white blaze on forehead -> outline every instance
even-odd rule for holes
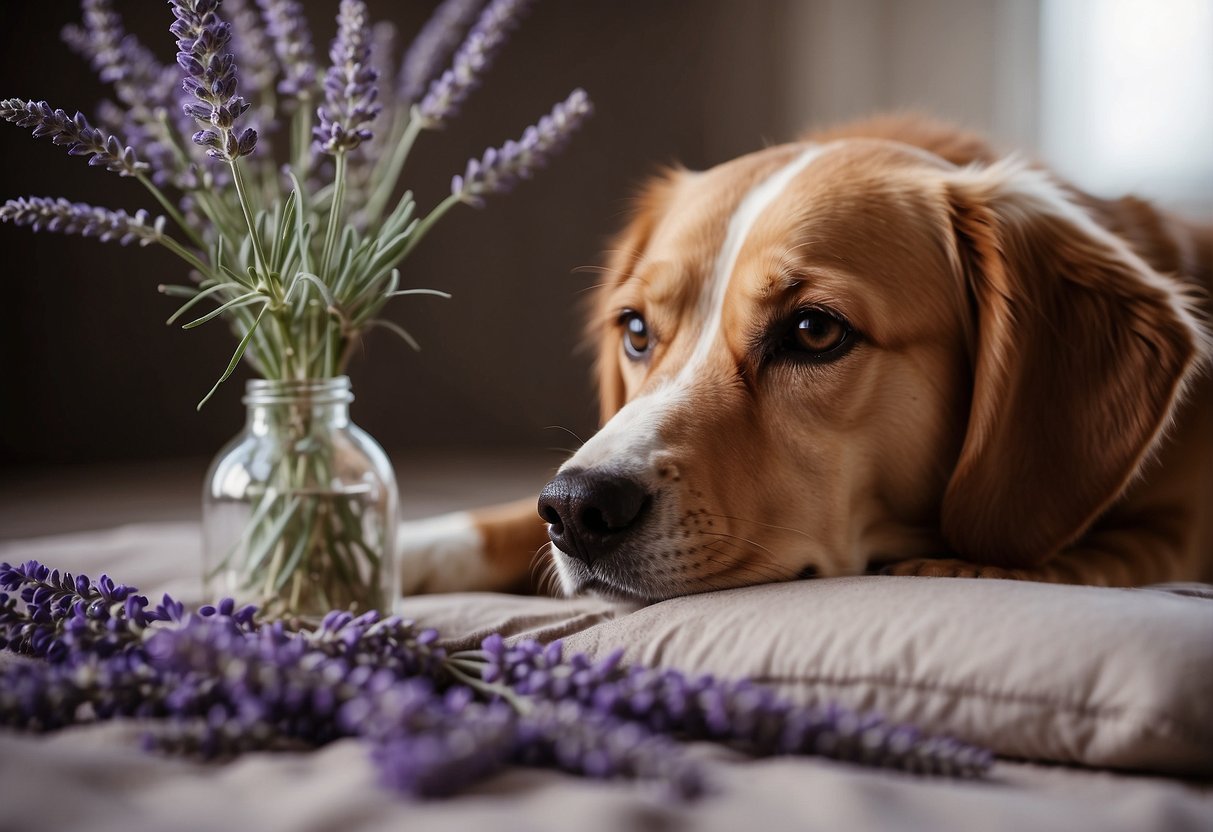
[[[743,247],[755,223],[801,171],[825,151],[830,145],[813,145],[752,188],[741,200],[728,223],[725,238],[700,298],[700,312],[705,323],[691,356],[673,381],[628,403],[562,467],[592,468],[604,464],[635,475],[651,472],[651,460],[662,448],[660,437],[661,420],[668,411],[683,401],[701,366],[711,354],[712,345],[720,333],[727,291]]]
[[[825,151],[826,146],[813,145],[801,153],[792,161],[762,181],[746,194],[730,219],[723,244],[714,264],[713,272],[703,289],[699,306],[706,322],[703,331],[689,360],[679,373],[678,382],[684,384],[692,379],[700,364],[706,360],[721,329],[725,299],[741,252],[755,223],[801,171]]]

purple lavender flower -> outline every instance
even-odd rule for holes
[[[262,128],[268,128],[273,122],[273,112],[264,99],[267,91],[272,90],[278,74],[271,41],[256,10],[245,0],[225,0],[225,10],[232,23],[232,48],[241,69],[241,83],[249,98],[256,102],[255,111]]]
[[[551,767],[596,779],[644,780],[663,784],[673,796],[682,799],[699,796],[708,788],[702,768],[687,757],[679,745],[669,737],[655,732],[638,722],[618,719],[570,701],[537,703],[520,721],[519,751],[517,761],[523,764]]]
[[[948,738],[922,736],[912,728],[890,724],[874,714],[859,714],[834,704],[821,708],[799,707],[748,681],[717,680],[710,676],[688,677],[675,670],[659,670],[640,667],[620,668],[621,650],[595,663],[582,653],[565,660],[559,641],[545,646],[529,640],[508,648],[499,636],[490,636],[481,646],[487,662],[482,675],[485,682],[505,684],[526,697],[557,702],[576,701],[603,715],[644,724],[651,730],[687,738],[725,742],[755,756],[809,754],[920,773],[964,777],[981,777],[993,762],[990,753]]]
[[[297,0],[257,0],[282,71],[283,76],[278,85],[278,92],[296,98],[311,98],[316,82],[316,70],[312,41],[302,6]]]
[[[194,134],[193,143],[207,148],[208,155],[230,162],[252,153],[256,146],[257,134],[251,127],[236,135],[235,122],[249,107],[248,103],[236,93],[238,84],[235,60],[228,48],[231,40],[230,26],[216,15],[220,0],[169,0],[176,19],[169,30],[177,39],[177,63],[186,74],[182,88],[195,99],[183,105],[183,112],[208,127]]]
[[[442,696],[428,680],[407,680],[374,694],[353,699],[341,710],[344,722],[360,725],[360,733],[373,741],[371,757],[385,786],[416,797],[437,797],[452,794],[504,768],[515,754],[518,743],[518,713],[504,702],[474,703],[469,688],[453,688]]]
[[[167,595],[160,604],[149,609],[149,599],[135,593],[133,588],[116,584],[105,574],[94,584],[85,576],[52,570],[33,560],[18,565],[0,564],[0,588],[11,603],[0,603],[0,642],[11,651],[44,658],[53,662],[63,661],[71,655],[94,654],[103,658],[139,645],[144,631],[155,621],[180,621],[184,607]],[[16,595],[26,603],[26,610],[21,612],[16,609]]]
[[[572,135],[592,112],[592,106],[585,91],[576,89],[536,124],[526,129],[519,141],[508,140],[501,148],[489,148],[480,159],[473,158],[468,163],[464,174],[453,177],[451,188],[453,195],[473,205],[482,206],[485,195],[505,193],[520,180],[530,178],[534,171],[547,165],[551,158],[565,146]]]
[[[533,0],[492,0],[484,10],[473,28],[456,53],[451,67],[431,83],[426,95],[417,106],[417,113],[423,125],[429,128],[439,127],[457,114],[460,107],[470,92],[479,85],[481,76],[490,65]]]
[[[398,81],[398,98],[406,108],[416,102],[447,61],[483,7],[485,0],[443,0],[415,37],[405,54],[400,67]]]
[[[324,84],[327,103],[317,109],[319,123],[314,129],[314,137],[321,151],[334,155],[352,150],[373,137],[369,125],[382,109],[376,102],[378,96],[377,73],[370,63],[370,45],[371,33],[366,6],[364,0],[341,0],[337,18],[338,30],[330,49],[331,68],[327,71]]]
[[[132,216],[121,210],[112,210],[80,203],[72,203],[63,198],[29,197],[6,201],[0,209],[0,221],[9,222],[19,226],[30,226],[35,232],[40,231],[96,237],[105,243],[117,239],[123,246],[137,240],[142,247],[160,241],[166,219],[162,216],[152,217],[147,211],[140,209]]]
[[[163,700],[167,690],[159,675],[139,652],[120,652],[104,658],[92,653],[82,653],[59,663],[33,662],[12,663],[0,668],[0,725],[30,731],[49,731],[75,724],[126,716],[139,717],[164,717]]]
[[[53,109],[44,101],[35,102],[14,98],[0,101],[0,118],[23,127],[32,128],[34,137],[49,136],[55,144],[67,146],[69,155],[89,155],[89,165],[102,166],[123,176],[136,175],[147,168],[147,164],[138,159],[133,149],[112,135],[107,135],[90,125],[81,112],[70,117],[63,109]]]
[[[522,713],[502,701],[474,702],[470,688],[456,686],[440,696],[426,680],[409,680],[368,696],[354,698],[343,709],[343,718],[360,726],[358,733],[374,742],[372,756],[384,784],[410,795],[424,797],[446,796],[473,784],[512,763],[553,768],[597,779],[643,779],[665,783],[677,797],[692,797],[703,791],[704,775],[671,739],[654,734],[644,726],[592,711],[575,702],[530,701]]]
[[[69,25],[62,32],[63,40],[76,52],[87,60],[104,82],[112,83],[121,108],[111,103],[97,113],[99,120],[109,131],[121,134],[140,157],[150,163],[152,181],[159,185],[179,180],[182,167],[173,150],[173,139],[162,118],[162,114],[172,112],[179,83],[176,68],[163,66],[147,48],[125,30],[121,18],[113,8],[111,0],[82,0],[83,26]]]
[[[111,0],[81,0],[84,28],[73,25],[66,26],[62,33],[63,40],[75,51],[89,61],[103,82],[114,84],[118,97],[127,107],[144,111],[145,115],[154,108],[167,106],[171,101],[173,88],[177,85],[176,76],[156,60],[152,53],[133,36],[126,33],[121,17],[113,8]]]
[[[189,614],[170,597],[154,607],[134,587],[62,573],[33,561],[0,565],[0,648],[43,658],[0,666],[0,725],[45,732],[76,723],[123,717],[150,719],[149,749],[214,759],[259,749],[316,747],[341,737],[358,736],[372,743],[372,757],[385,784],[416,797],[446,794],[480,780],[508,765],[545,766],[593,778],[641,779],[665,784],[676,797],[691,797],[705,790],[704,773],[674,738],[722,741],[752,754],[814,754],[925,773],[974,776],[989,768],[989,755],[951,740],[934,738],[838,707],[800,708],[749,682],[685,677],[675,671],[620,667],[618,652],[596,663],[582,654],[565,658],[559,642],[545,646],[529,640],[509,647],[498,634],[483,641],[482,651],[447,656],[434,632],[395,617],[333,611],[312,631],[290,632],[281,621],[258,624],[253,607],[238,608],[231,598]],[[483,683],[466,676],[480,662]],[[502,698],[478,699],[478,691]]]

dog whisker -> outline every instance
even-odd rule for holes
[[[802,530],[791,527],[782,526],[752,519],[715,513],[709,513],[703,516],[705,516],[717,519],[723,519],[752,524],[778,530],[791,532],[812,540],[814,539],[812,535]]]
[[[787,569],[778,565],[749,559],[754,553],[739,547],[742,557],[725,561],[708,556],[709,561],[724,568],[712,575],[720,575],[733,571],[741,573],[768,581],[776,581],[785,580],[791,577],[791,572]],[[708,544],[704,548],[722,555],[726,555]],[[720,541],[728,543],[731,541]]]
[[[543,428],[546,430],[560,430],[572,436],[581,445],[585,445],[585,440],[572,430],[562,425],[550,425]]]
[[[767,547],[747,538],[737,535],[716,531],[705,531],[700,533],[741,541],[769,555],[773,558],[775,557],[774,553]]]

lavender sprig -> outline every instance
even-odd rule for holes
[[[512,764],[551,768],[596,779],[644,780],[663,783],[676,798],[691,798],[703,792],[706,780],[703,772],[671,738],[657,735],[640,725],[593,712],[574,702],[534,702],[521,713],[503,701],[475,702],[468,688],[456,687],[439,697],[429,684],[412,679],[367,699],[351,700],[342,714],[357,713],[360,726],[376,726],[363,734],[374,740],[372,755],[382,781],[391,788],[418,797],[440,797],[457,792]]]
[[[318,148],[333,156],[352,150],[373,137],[369,126],[382,109],[378,102],[377,72],[370,63],[371,51],[371,32],[366,5],[362,0],[341,0],[337,19],[338,30],[330,49],[331,66],[327,72],[324,83],[326,103],[317,109],[318,123],[313,132]]]
[[[416,102],[441,70],[444,62],[448,60],[483,7],[485,0],[443,0],[412,41],[402,60],[398,76],[398,98],[403,106],[407,107]]]
[[[254,105],[255,116],[262,131],[272,126],[274,121],[274,113],[272,105],[272,93],[278,74],[278,68],[274,58],[273,45],[257,11],[245,0],[225,0],[225,10],[232,23],[232,48],[241,69],[241,84],[249,99]]]
[[[104,82],[113,84],[120,100],[124,105],[138,111],[146,120],[151,110],[170,104],[176,83],[175,74],[157,61],[152,53],[132,35],[126,32],[120,15],[113,9],[112,0],[81,0],[84,26],[68,25],[62,32],[63,40],[75,51],[87,59]]]
[[[926,737],[910,727],[892,724],[873,714],[860,714],[834,704],[819,708],[797,706],[748,681],[718,680],[710,676],[689,677],[675,670],[618,667],[623,651],[618,651],[597,662],[580,653],[565,660],[559,641],[545,646],[528,640],[509,648],[499,636],[489,636],[481,646],[487,662],[481,674],[486,683],[504,683],[523,696],[556,702],[576,701],[602,715],[642,723],[654,731],[688,738],[725,742],[755,756],[815,754],[841,760],[920,773],[962,777],[981,777],[993,763],[989,752],[945,737]]]
[[[534,125],[526,129],[518,141],[509,140],[501,148],[488,148],[480,159],[469,159],[464,174],[452,177],[451,194],[460,200],[478,206],[483,205],[485,195],[507,193],[519,180],[530,178],[534,171],[545,166],[567,143],[572,135],[592,113],[592,104],[583,89],[576,89]]]
[[[195,99],[184,104],[182,111],[208,128],[197,132],[192,137],[195,144],[207,148],[208,155],[232,163],[239,157],[250,155],[256,147],[257,132],[249,127],[238,135],[234,129],[236,120],[249,108],[249,104],[237,93],[238,82],[234,57],[229,49],[231,37],[230,26],[217,16],[218,0],[168,0],[176,19],[169,30],[177,39],[177,63],[184,72],[183,90]]]
[[[475,25],[456,53],[450,68],[432,82],[426,94],[417,106],[417,114],[423,126],[431,129],[441,126],[455,116],[470,92],[479,85],[483,74],[491,64],[531,4],[534,0],[492,0],[481,14]]]
[[[34,137],[50,137],[55,144],[67,147],[69,155],[88,155],[90,165],[103,167],[122,176],[136,176],[147,168],[147,164],[138,159],[133,149],[112,135],[108,135],[90,125],[82,113],[69,116],[63,109],[52,109],[47,102],[10,98],[0,102],[0,118],[22,127],[32,128]]]
[[[111,104],[109,112],[98,110],[99,119],[113,131],[121,133],[142,159],[150,163],[152,182],[160,186],[170,182],[183,187],[186,163],[175,154],[173,137],[168,120],[170,114],[181,117],[174,93],[180,86],[176,68],[162,65],[147,48],[125,30],[120,16],[113,8],[111,0],[82,0],[83,26],[69,25],[63,29],[62,38],[71,48],[87,60],[104,82],[111,83],[123,110]],[[192,122],[178,118],[176,126],[188,128]]]
[[[306,16],[299,0],[257,0],[282,71],[282,77],[278,85],[278,91],[284,95],[296,98],[309,98],[314,90],[316,79],[315,61],[311,35],[307,27]]]
[[[165,218],[161,216],[153,217],[145,210],[140,209],[132,216],[121,210],[114,210],[72,202],[62,198],[28,197],[7,201],[0,209],[0,221],[9,222],[19,226],[30,226],[32,230],[95,237],[104,242],[116,240],[125,245],[137,240],[141,246],[164,241]]]

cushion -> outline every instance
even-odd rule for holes
[[[545,640],[564,638],[569,650],[602,654],[622,646],[629,661],[756,679],[801,702],[826,697],[989,747],[1003,756],[1207,778],[1213,776],[1213,586],[1179,585],[1130,590],[1050,585],[1008,581],[864,576],[759,586],[674,599],[632,612],[596,599],[549,599],[478,593],[407,598],[401,612],[440,630],[453,648],[469,647],[492,631]],[[0,543],[0,560],[40,559],[52,565],[95,575],[102,570],[153,595],[169,590],[186,602],[197,602],[198,529],[192,524],[146,524],[104,532]]]
[[[865,576],[767,585],[672,599],[590,627],[566,639],[567,649],[598,654],[624,647],[627,661],[751,679],[773,686],[797,701],[832,699],[991,748],[1002,756],[1190,776],[1213,776],[1213,593],[1201,585],[1135,589],[1112,589],[991,580]]]

